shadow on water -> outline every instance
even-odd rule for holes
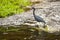
[[[25,27],[24,28],[23,27],[16,27],[15,29],[14,27],[9,27],[8,30],[5,31],[7,34],[3,34],[4,32],[0,31],[0,40],[60,40],[60,35],[54,35],[55,34],[48,33],[43,31],[40,31],[34,28],[25,28]],[[14,29],[14,30],[13,29]],[[17,29],[18,29],[18,30]],[[13,30],[13,31],[12,31]]]

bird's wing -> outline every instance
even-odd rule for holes
[[[45,24],[45,22],[42,17],[36,15],[35,18],[37,20],[41,22],[44,22]]]
[[[38,20],[43,20],[43,18],[39,16],[36,15],[36,18],[40,19]]]

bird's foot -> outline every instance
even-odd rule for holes
[[[48,30],[48,25],[45,25],[44,28],[47,32]]]

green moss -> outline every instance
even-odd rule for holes
[[[1,18],[5,17],[10,16],[14,14],[20,13],[24,11],[22,7],[21,9],[21,6],[26,6],[30,5],[30,4],[29,0],[0,0],[0,18],[3,17]]]
[[[48,29],[48,27],[50,26],[46,25],[45,28],[46,32],[50,31]]]

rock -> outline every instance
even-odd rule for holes
[[[32,2],[53,2],[60,1],[60,0],[29,0]]]
[[[49,3],[51,2],[45,2],[47,3],[43,3],[32,5],[36,8],[40,8],[41,9],[36,9],[35,14],[42,17],[46,22],[46,23],[48,26],[48,31],[51,33],[59,32],[60,30],[60,2],[53,2]],[[33,21],[35,21],[34,16],[33,18],[32,10],[25,12],[21,14],[17,14],[6,18],[0,18],[0,27],[2,25],[20,25],[28,22],[28,20]],[[40,23],[40,25],[41,25],[41,24]],[[7,27],[8,27],[9,26],[7,26]]]
[[[6,18],[0,18],[0,26],[7,25],[13,25],[11,26],[16,25],[20,25],[24,23],[25,22],[26,22],[31,19],[32,21],[33,19],[32,15],[33,16],[34,15],[30,14],[32,12],[25,12],[21,14],[17,14]],[[31,11],[32,11],[32,10],[31,9]],[[29,13],[29,14],[28,15],[28,13]]]
[[[32,2],[42,2],[44,0],[29,0]]]

